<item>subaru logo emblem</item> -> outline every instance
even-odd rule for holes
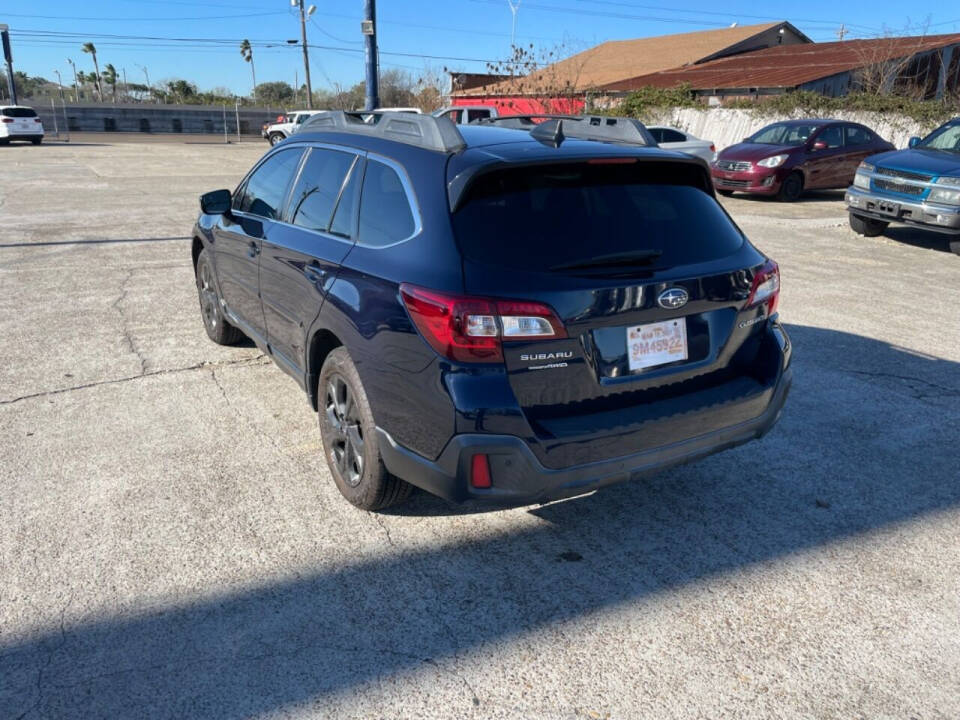
[[[684,289],[679,287],[673,287],[664,291],[659,295],[657,300],[659,305],[663,308],[668,309],[677,309],[682,307],[688,302],[689,296],[688,292]]]

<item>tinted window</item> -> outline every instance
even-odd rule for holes
[[[854,146],[870,144],[874,139],[872,134],[864,128],[857,126],[846,126],[845,130],[846,140],[846,145],[850,146]]]
[[[658,128],[647,128],[651,135],[657,143],[663,142],[663,130]]]
[[[657,142],[684,142],[687,140],[686,136],[679,132],[668,129],[661,130],[663,139]]]
[[[273,220],[278,216],[285,196],[302,154],[302,149],[292,148],[277,152],[265,161],[248,179],[234,206],[239,210]]]
[[[805,143],[817,130],[819,126],[813,124],[795,123],[777,123],[764,128],[747,140],[747,142],[762,144],[799,146]]]
[[[476,109],[469,111],[469,116],[471,121],[478,119],[485,118],[489,118],[491,115],[490,111],[485,109]]]
[[[828,149],[834,149],[843,147],[843,130],[841,126],[833,126],[825,128],[817,137],[815,140],[826,143]]]
[[[359,158],[350,175],[347,185],[342,192],[336,208],[329,232],[333,234],[349,238],[353,236],[354,228],[354,220],[356,213],[356,208],[359,201],[361,184],[363,177],[363,161]]]
[[[354,154],[319,148],[313,148],[307,158],[291,197],[290,209],[288,216],[292,223],[312,230],[327,231],[335,205],[347,174],[356,158]]]
[[[358,243],[373,247],[383,247],[400,241],[410,237],[414,232],[416,225],[407,196],[399,176],[391,167],[373,160],[368,160],[363,184],[359,220],[359,230]]]
[[[37,117],[37,113],[31,108],[11,107],[2,109],[2,115],[7,117],[24,118],[28,118]]]
[[[464,206],[453,214],[454,232],[464,255],[477,262],[539,272],[557,265],[576,262],[603,255],[652,250],[662,252],[650,267],[665,267],[707,261],[729,255],[742,246],[742,236],[714,199],[701,189],[684,183],[703,181],[694,169],[670,164],[647,163],[634,165],[561,165],[508,170],[487,174],[476,181]]]

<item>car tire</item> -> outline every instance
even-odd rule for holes
[[[720,195],[724,197],[732,197],[734,193],[734,191],[730,190],[722,190],[718,189],[717,192]]]
[[[803,176],[798,172],[793,172],[784,179],[777,194],[777,199],[782,202],[793,202],[800,198],[803,191]]]
[[[863,217],[850,213],[849,216],[849,225],[854,232],[865,237],[874,237],[882,235],[889,225],[888,222]]]
[[[413,486],[387,472],[381,457],[374,419],[356,367],[345,348],[339,347],[329,353],[323,364],[318,381],[318,417],[325,458],[337,487],[346,500],[358,508],[370,511],[381,510],[404,501],[409,497]]]
[[[207,335],[211,340],[220,345],[231,345],[235,344],[244,337],[243,333],[225,319],[214,279],[214,275],[207,251],[203,250],[198,257],[196,269],[196,279],[202,319]]]
[[[31,138],[31,141],[33,145],[40,145],[42,142],[43,137],[34,137],[36,138]]]
[[[0,138],[0,146],[5,146],[10,144],[10,139],[8,138]]]
[[[268,140],[271,146],[274,146],[286,138],[282,133],[272,133],[268,136]]]

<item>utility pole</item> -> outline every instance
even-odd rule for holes
[[[7,81],[10,98],[13,105],[18,105],[13,70],[12,52],[9,37],[8,26],[4,24],[0,24],[0,39],[2,42],[3,53],[7,72]]]
[[[298,4],[300,17],[301,29],[301,43],[303,52],[305,69],[305,77],[307,97],[307,109],[313,109],[313,105],[312,90],[309,63],[306,28],[306,18],[314,13],[317,6],[311,5],[307,11],[304,6],[304,0],[291,0]]]
[[[846,29],[845,24],[841,24],[840,28],[835,33],[839,41],[843,41],[845,36],[848,34],[848,30]]]
[[[376,34],[376,15],[375,0],[364,0],[364,20],[360,23],[365,42],[366,87],[365,92],[365,110],[371,111],[376,109],[380,106],[379,93],[378,54]]]
[[[67,59],[68,64],[72,67],[74,78],[75,102],[79,103],[79,83],[76,69],[75,64],[72,59]]]
[[[129,103],[129,94],[125,69],[125,66],[122,70],[122,74],[124,90],[124,95]]]
[[[515,35],[517,19],[517,15],[521,0],[507,0],[512,14],[511,46],[511,52],[515,45]]]

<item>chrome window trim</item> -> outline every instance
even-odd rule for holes
[[[347,182],[352,173],[356,170],[359,158],[366,157],[367,153],[359,149],[325,143],[303,142],[296,142],[288,145],[277,152],[289,149],[298,148],[305,150],[284,201],[284,219],[270,219],[238,211],[231,211],[235,214],[253,219],[268,220],[273,223],[282,225],[352,246],[356,244],[356,238],[347,238],[326,232],[305,227],[288,222],[285,217],[290,203],[292,192],[298,181],[308,158],[313,148],[327,149],[354,155],[354,160],[341,186],[331,220],[335,213]],[[271,152],[260,161],[255,168],[250,171],[241,185],[245,183],[247,178],[270,156],[276,153]]]
[[[368,245],[360,241],[359,232],[356,243],[358,246],[374,250],[379,250],[393,247],[411,240],[423,231],[422,220],[416,195],[405,169],[399,164],[387,157],[371,152],[366,155],[368,163],[372,161],[379,162],[393,169],[397,174],[405,193],[414,223],[414,230],[410,235],[402,239],[386,245]],[[362,211],[363,197],[361,186],[361,194],[358,215]]]

